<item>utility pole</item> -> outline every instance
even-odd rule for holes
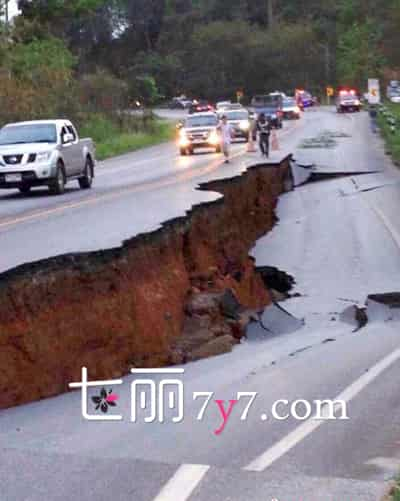
[[[4,22],[6,34],[8,32],[9,22],[9,0],[2,0],[0,3],[0,7],[3,15],[4,17]]]
[[[274,26],[274,1],[276,0],[267,0],[267,4],[268,22],[268,26],[269,28],[273,28]]]
[[[330,80],[330,73],[331,61],[331,57],[329,43],[326,43],[325,48],[324,46],[325,52],[325,75],[326,81],[328,85],[331,83]]]
[[[324,64],[324,69],[325,89],[326,89],[332,85],[331,72],[331,52],[329,44],[329,42],[325,42],[327,43],[319,43],[318,45],[323,52]],[[328,96],[328,104],[330,104],[330,96]]]

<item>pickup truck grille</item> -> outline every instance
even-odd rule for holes
[[[21,163],[23,156],[24,155],[20,154],[18,155],[7,155],[3,156],[4,162],[8,165],[16,165]]]
[[[188,138],[192,140],[205,139],[207,139],[209,135],[209,131],[200,130],[198,131],[193,131],[188,133]]]
[[[189,137],[189,139],[195,140],[200,139],[207,139],[208,135],[206,134],[190,134]]]

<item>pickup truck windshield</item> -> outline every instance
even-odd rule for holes
[[[354,100],[358,99],[356,94],[349,92],[343,92],[343,90],[340,94],[340,99],[343,100]]]
[[[249,116],[249,115],[247,111],[236,111],[234,112],[225,112],[225,116],[226,116],[228,120],[248,120]]]
[[[0,134],[0,145],[24,144],[29,143],[57,143],[57,135],[56,126],[52,124],[30,124],[28,125],[23,125],[7,126],[1,129]]]
[[[185,123],[185,126],[189,128],[194,127],[210,126],[214,126],[218,125],[218,120],[216,116],[195,116],[188,118]]]
[[[291,107],[296,106],[296,101],[293,99],[287,99],[283,101],[283,105],[286,107]]]
[[[261,95],[253,97],[251,104],[253,107],[257,107],[276,108],[280,107],[282,103],[282,98],[277,96],[264,95]]]

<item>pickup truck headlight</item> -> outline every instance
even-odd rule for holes
[[[250,126],[250,122],[247,120],[242,120],[239,125],[240,129],[244,131],[245,131],[249,130]]]
[[[36,157],[36,162],[44,162],[49,160],[52,154],[52,152],[50,151],[48,152],[42,152],[37,154]]]
[[[189,145],[189,141],[187,137],[186,132],[183,130],[182,129],[179,133],[179,140],[178,142],[180,147],[186,147]]]
[[[216,132],[218,131],[212,131],[209,136],[209,138],[208,140],[211,145],[216,146],[220,143],[220,138],[218,133]]]

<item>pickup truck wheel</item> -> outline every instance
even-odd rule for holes
[[[31,188],[31,186],[23,186],[19,187],[19,189],[20,193],[24,194],[28,194],[30,192]]]
[[[79,185],[81,189],[89,189],[92,187],[93,179],[93,167],[91,159],[88,157],[86,161],[84,173],[84,176],[80,177],[78,181],[79,181]]]
[[[54,195],[59,195],[65,192],[65,180],[64,171],[63,167],[61,163],[58,163],[55,177],[51,182],[49,186],[50,193]]]

